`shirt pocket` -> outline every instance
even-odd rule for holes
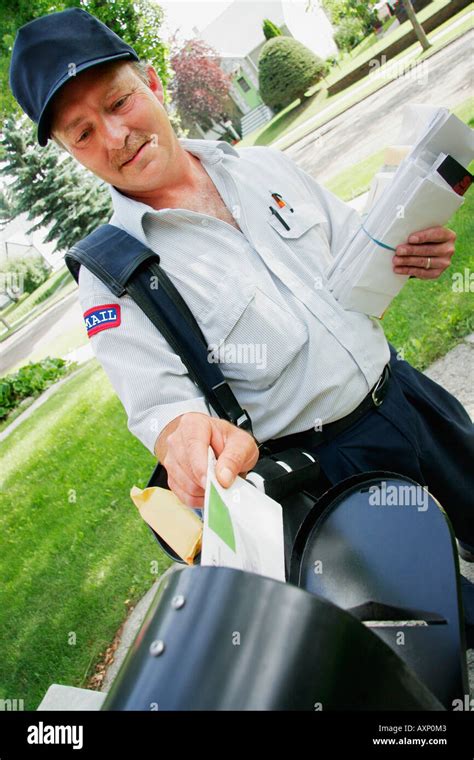
[[[201,326],[210,350],[209,360],[218,362],[226,378],[230,380],[241,380],[249,383],[253,389],[267,389],[276,382],[308,341],[308,328],[302,320],[264,292],[260,287],[244,275],[230,272],[224,281],[220,283],[213,308],[201,317]]]
[[[268,223],[278,232],[280,236],[289,239],[295,239],[300,237],[310,230],[315,225],[323,223],[328,221],[326,216],[322,210],[317,204],[310,202],[300,202],[293,212],[289,211],[288,206],[281,209],[275,209],[280,216],[289,228],[288,230],[275,215],[269,211]]]
[[[329,221],[326,215],[319,205],[310,201],[299,202],[293,213],[286,207],[277,211],[289,228],[285,227],[274,214],[269,211],[268,223],[297,255],[302,262],[310,267],[312,272],[316,269],[322,276],[332,261],[332,257],[328,235],[329,227]]]

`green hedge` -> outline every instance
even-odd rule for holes
[[[48,357],[37,363],[29,363],[16,372],[0,379],[0,420],[5,419],[20,403],[25,398],[38,395],[61,377],[68,374],[77,364],[58,358]]]
[[[279,110],[285,107],[298,98],[303,98],[306,91],[323,77],[326,68],[324,62],[297,40],[284,36],[278,36],[272,38],[265,43],[261,51],[258,62],[259,76],[259,89],[261,97],[265,104],[274,109]]]

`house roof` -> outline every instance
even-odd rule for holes
[[[201,30],[199,36],[218,51],[222,57],[228,57],[239,58],[244,57],[250,53],[265,40],[262,29],[262,22],[267,17],[278,26],[283,25],[284,19],[281,0],[258,0],[250,2],[246,0],[235,0],[232,4],[224,9],[222,13],[209,24]]]

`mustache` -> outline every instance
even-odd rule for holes
[[[118,169],[135,155],[142,146],[151,139],[152,135],[147,133],[134,133],[129,139],[124,149],[119,151],[113,156],[112,161],[114,168]]]

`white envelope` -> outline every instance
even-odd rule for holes
[[[397,246],[406,242],[412,233],[429,227],[445,225],[464,201],[436,171],[448,153],[465,166],[474,158],[474,132],[446,109],[435,109],[410,105],[404,124],[411,124],[409,138],[416,135],[419,139],[412,151],[402,162],[382,193],[361,223],[360,228],[337,255],[326,273],[329,289],[343,307],[377,317],[381,317],[393,298],[400,292],[409,276],[393,273],[392,259]],[[407,136],[402,134],[400,140],[405,143]]]
[[[216,458],[210,446],[208,453],[208,468],[203,517],[204,521],[201,555],[201,565],[227,566],[244,570],[285,582],[284,541],[282,508],[280,504],[266,495],[249,482],[238,476],[230,488],[222,488],[215,475]]]

